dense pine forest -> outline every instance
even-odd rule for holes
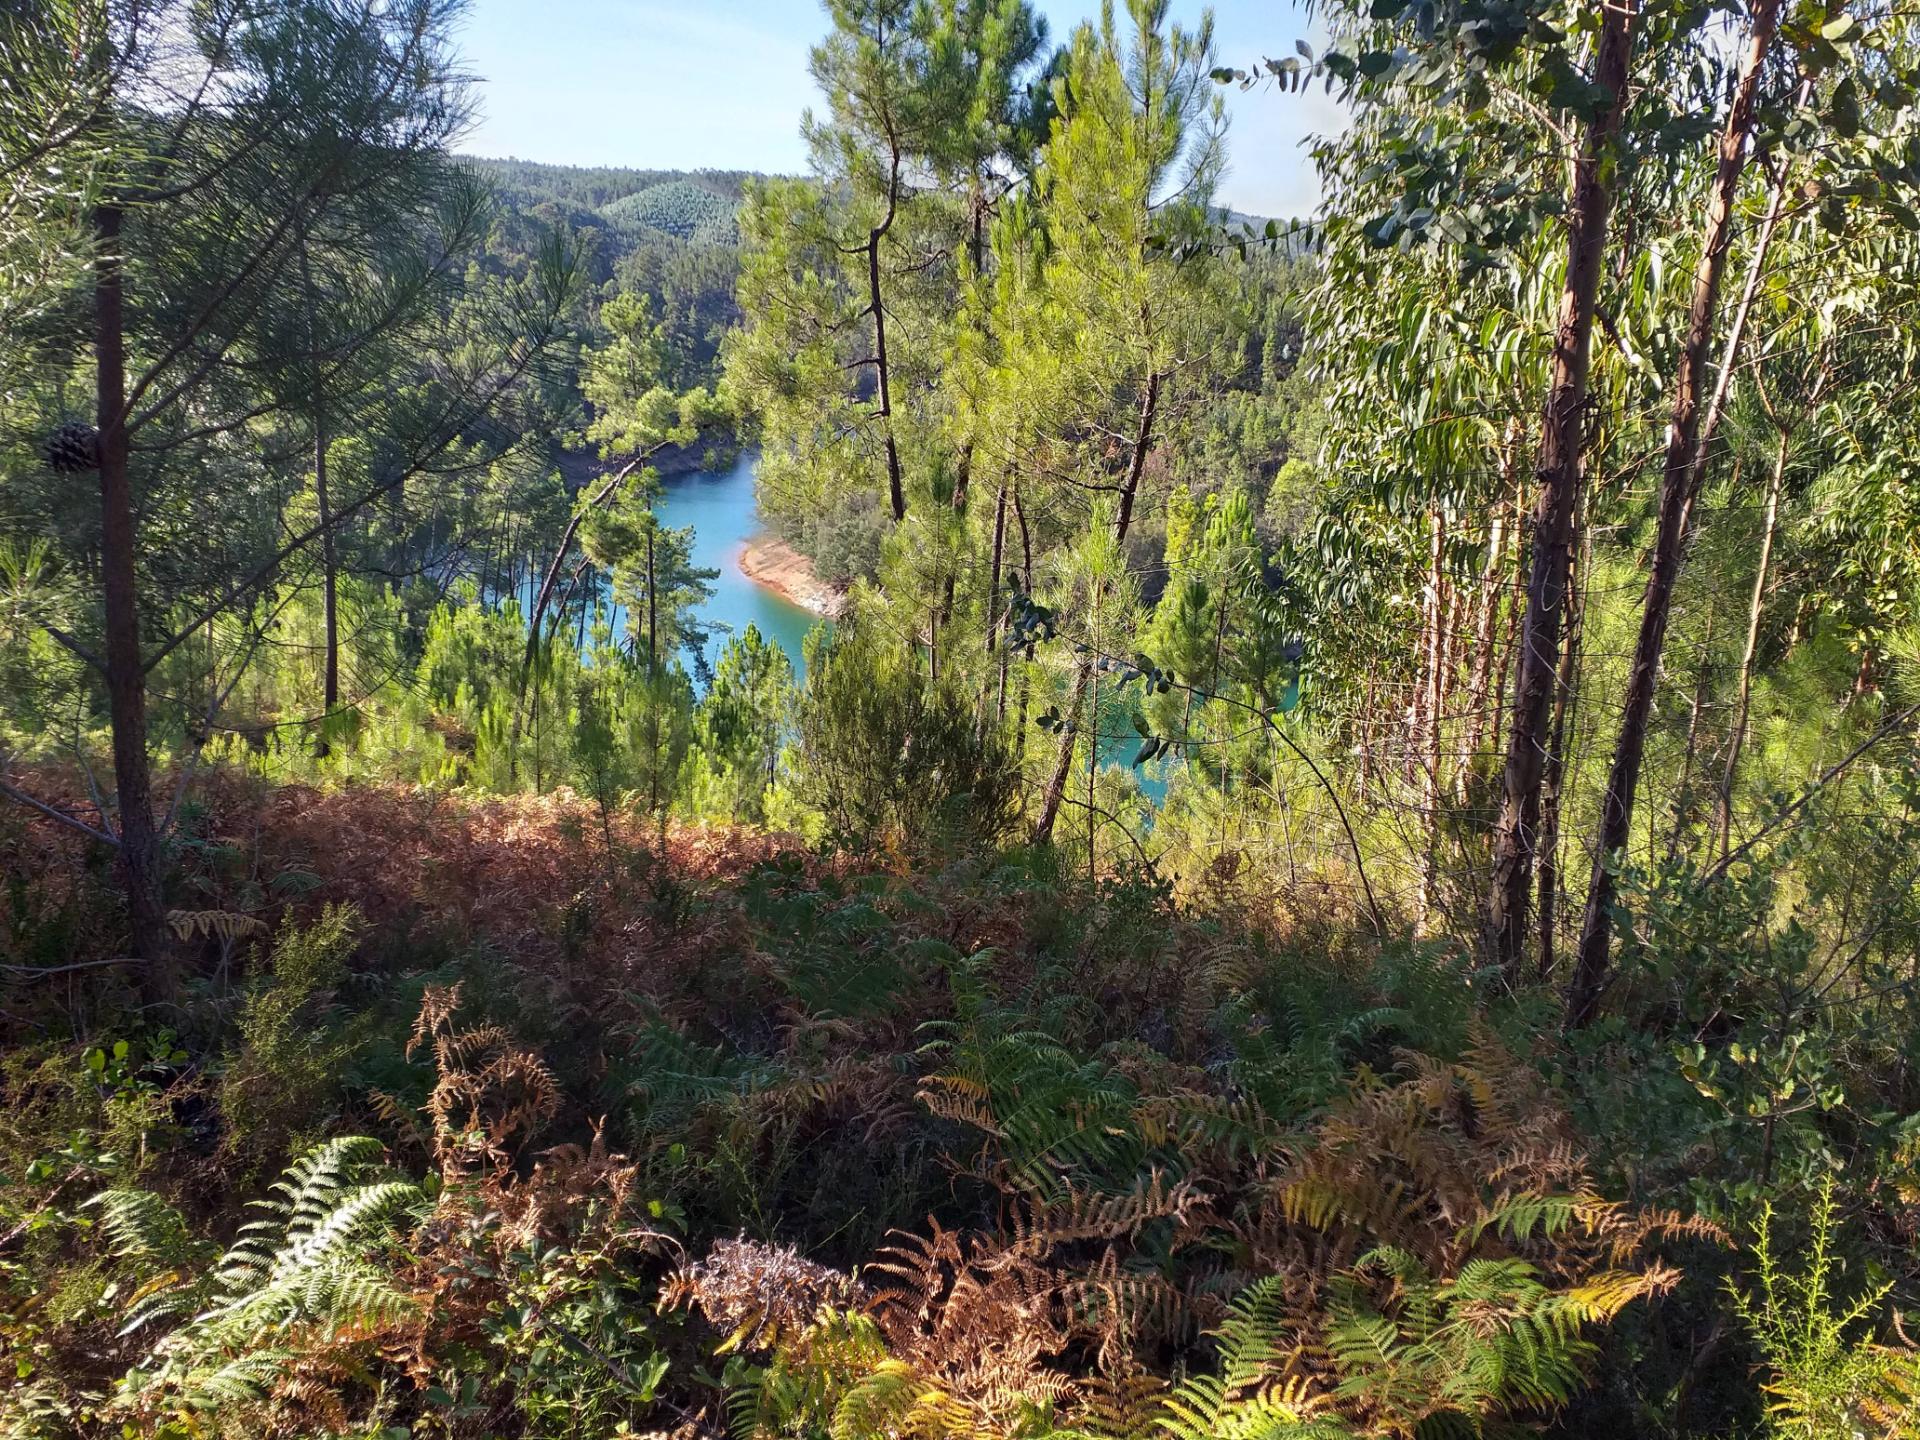
[[[454,0],[29,0],[0,14],[0,1436],[1176,1440],[1453,1436],[1892,1437],[1919,1436],[1920,966],[1920,16],[1878,0],[1325,0],[1311,18],[1275,6],[1268,56],[1225,55],[1197,2],[1088,0],[1083,24],[1049,27],[1027,0],[827,0],[818,17],[805,174],[572,167],[466,155],[477,103]],[[768,545],[832,601],[801,643],[727,620],[676,496],[745,464]],[[1266,221],[1229,209],[1227,105],[1298,106],[1311,91],[1347,117],[1312,145],[1319,209]]]

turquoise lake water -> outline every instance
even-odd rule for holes
[[[805,636],[820,619],[748,578],[740,567],[741,550],[760,528],[755,491],[755,454],[745,451],[730,468],[665,478],[656,510],[662,524],[670,528],[693,527],[692,563],[719,571],[712,598],[696,611],[700,620],[730,627],[715,636],[706,649],[709,663],[715,663],[728,638],[752,624],[787,653],[798,676],[802,671],[802,649]]]

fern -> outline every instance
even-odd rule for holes
[[[211,1278],[205,1269],[215,1247],[193,1239],[180,1212],[152,1192],[117,1188],[94,1196],[87,1204],[100,1212],[100,1224],[112,1255],[130,1271],[138,1285],[124,1315],[123,1335],[152,1324],[175,1321],[195,1311],[205,1300]]]
[[[246,1225],[206,1277],[136,1295],[125,1317],[127,1331],[184,1314],[189,1297],[203,1309],[157,1342],[147,1367],[131,1375],[125,1402],[144,1409],[159,1405],[195,1413],[265,1399],[285,1377],[296,1353],[288,1341],[297,1331],[304,1345],[350,1344],[412,1318],[419,1302],[371,1258],[399,1224],[423,1208],[427,1199],[417,1185],[377,1175],[381,1146],[367,1137],[341,1137],[299,1156],[266,1198],[253,1203],[265,1216]],[[96,1198],[116,1254],[137,1262],[172,1254],[204,1257],[209,1248],[186,1241],[178,1215],[149,1195],[119,1191]]]
[[[1335,1440],[1355,1433],[1337,1420],[1317,1412],[1323,1408],[1300,1377],[1282,1374],[1291,1348],[1284,1329],[1288,1309],[1285,1279],[1272,1275],[1236,1295],[1216,1335],[1220,1356],[1219,1372],[1185,1377],[1163,1400],[1156,1430],[1177,1440]]]
[[[955,1022],[929,1022],[922,1030],[931,1035],[921,1053],[945,1063],[923,1079],[919,1098],[936,1114],[968,1123],[986,1133],[1001,1165],[1021,1189],[1044,1200],[1059,1197],[1075,1186],[1126,1191],[1154,1163],[1170,1169],[1183,1168],[1177,1150],[1153,1147],[1134,1120],[1141,1104],[1136,1086],[1098,1059],[1079,1059],[1045,1031],[1013,1027],[1015,1016],[986,1008],[980,1014]]]
[[[1339,1378],[1335,1396],[1372,1424],[1392,1433],[1411,1433],[1423,1423],[1445,1416],[1473,1423],[1514,1410],[1545,1410],[1564,1404],[1581,1384],[1583,1366],[1595,1349],[1582,1330],[1647,1291],[1644,1278],[1591,1292],[1557,1291],[1525,1260],[1509,1257],[1471,1259],[1454,1276],[1435,1279],[1416,1256],[1390,1246],[1372,1251],[1329,1285],[1327,1348]]]

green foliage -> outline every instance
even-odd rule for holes
[[[900,846],[956,843],[963,837],[990,843],[1007,827],[1016,779],[998,736],[982,735],[969,706],[955,690],[930,679],[916,663],[883,655],[876,637],[844,624],[831,640],[810,644],[807,684],[801,698],[798,729],[803,788],[839,836]]]
[[[196,1416],[267,1399],[297,1357],[293,1337],[350,1347],[413,1315],[418,1303],[371,1257],[388,1243],[397,1224],[425,1206],[426,1195],[411,1183],[383,1177],[379,1142],[361,1136],[326,1140],[297,1159],[257,1206],[265,1217],[251,1222],[210,1269],[200,1248],[187,1243],[179,1214],[143,1191],[108,1190],[94,1200],[116,1258],[139,1273],[144,1283],[126,1314],[126,1329],[135,1332],[168,1320],[184,1320],[160,1337],[146,1360],[126,1375],[117,1403],[132,1413],[174,1417],[184,1427]]]
[[[650,1298],[646,1288],[623,1269],[613,1250],[591,1245],[543,1247],[537,1244],[509,1252],[504,1261],[504,1293],[487,1320],[488,1339],[498,1352],[499,1377],[511,1385],[527,1436],[543,1440],[587,1434],[616,1434],[640,1424],[652,1412],[671,1362],[654,1344],[645,1322]]]
[[[783,649],[766,639],[751,622],[743,632],[729,639],[721,654],[710,684],[695,711],[696,736],[692,751],[699,773],[689,782],[700,811],[764,823],[768,793],[779,781],[781,757],[791,735],[798,696],[792,666]]]
[[[1277,1275],[1260,1281],[1234,1297],[1215,1338],[1219,1354],[1218,1372],[1188,1375],[1160,1402],[1164,1411],[1156,1428],[1177,1440],[1336,1440],[1355,1433],[1336,1419],[1314,1416],[1319,1406],[1305,1396],[1305,1387],[1274,1383],[1287,1358],[1285,1280]]]
[[[738,232],[734,219],[736,201],[694,180],[672,180],[640,189],[600,207],[599,214],[618,227],[645,227],[698,243],[730,245],[737,242]]]
[[[275,937],[261,973],[251,982],[235,1019],[235,1042],[218,1090],[221,1112],[227,1125],[226,1148],[245,1165],[272,1165],[317,1139],[327,1127],[345,1069],[364,1039],[343,1016],[338,997],[361,927],[359,915],[351,905],[331,905],[310,926],[298,927],[289,916]]]
[[[1868,1282],[1850,1300],[1838,1292],[1845,1282],[1833,1182],[1829,1178],[1817,1190],[1796,1264],[1788,1264],[1775,1233],[1776,1212],[1771,1200],[1762,1202],[1753,1233],[1756,1291],[1732,1295],[1735,1312],[1750,1332],[1773,1376],[1767,1389],[1770,1433],[1799,1440],[1825,1440],[1868,1433],[1893,1437],[1911,1436],[1920,1425],[1920,1361],[1909,1344],[1889,1345],[1875,1339],[1883,1303],[1895,1287],[1893,1281]]]

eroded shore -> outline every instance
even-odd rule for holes
[[[808,559],[778,538],[762,534],[748,541],[742,549],[739,562],[742,572],[754,581],[813,614],[830,619],[837,619],[845,605],[845,595],[841,590],[819,578]]]

